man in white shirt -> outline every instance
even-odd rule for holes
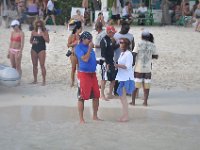
[[[143,30],[141,39],[142,38],[141,42],[139,42],[137,46],[134,50],[133,52],[134,52],[136,56],[135,65],[135,74],[134,72],[135,80],[135,86],[136,88],[134,92],[133,92],[131,105],[135,105],[135,98],[139,88],[143,85],[144,87],[144,101],[143,105],[146,106],[148,105],[147,102],[149,94],[150,88],[151,78],[151,74],[152,66],[151,68],[152,63],[152,59],[156,59],[158,58],[158,54],[156,49],[155,44],[150,41],[151,35],[149,32],[150,31]]]

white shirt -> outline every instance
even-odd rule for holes
[[[94,45],[96,45],[100,46],[100,41],[101,43],[102,38],[106,36],[106,32],[107,31],[103,30],[98,34],[97,35],[94,41]],[[97,58],[101,58],[101,48],[95,48],[96,59]]]
[[[115,9],[113,5],[112,7],[111,11],[112,9],[112,15],[116,15],[120,14],[121,9],[121,5],[119,0],[117,0],[117,4]]]
[[[132,65],[133,63],[133,57],[132,53],[128,50],[124,51],[126,52],[121,52],[121,54],[118,60],[118,64],[121,64],[126,66],[126,69],[118,68],[118,72],[116,78],[116,80],[121,81],[128,81],[130,78],[130,80],[134,80],[134,73]]]
[[[137,46],[136,47],[133,52],[137,53],[135,65],[135,72],[142,73],[150,73],[151,71],[152,55],[158,55],[155,45],[155,44],[148,41],[141,40],[143,41],[139,42]]]
[[[122,16],[125,16],[129,15],[128,12],[128,6],[125,6],[122,10]]]
[[[54,7],[54,3],[50,0],[49,0],[47,4],[47,6],[48,10],[53,11]]]
[[[138,10],[138,12],[143,14],[147,12],[147,7],[139,7]]]

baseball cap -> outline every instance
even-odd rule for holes
[[[18,25],[19,27],[20,23],[18,20],[14,20],[11,22],[11,26],[13,26]]]
[[[107,32],[111,32],[116,33],[117,32],[113,26],[107,26],[106,29]]]

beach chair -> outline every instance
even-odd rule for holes
[[[74,30],[72,29],[74,28],[76,23],[75,22],[77,21],[71,18],[75,15],[76,15],[76,11],[79,10],[82,16],[83,15],[84,17],[85,9],[86,8],[76,7],[72,7],[71,11],[71,15],[69,16],[71,16],[69,21],[66,22],[68,22],[67,27],[68,31]]]
[[[154,23],[154,21],[152,9],[148,9],[146,13],[145,12],[144,17],[139,17],[138,13],[135,11],[133,12],[135,12],[134,15],[133,20],[133,24],[142,25],[153,25]]]
[[[71,19],[75,14],[76,16],[76,11],[79,10],[80,10],[82,16],[83,15],[84,17],[85,9],[86,8],[76,7],[72,7],[71,12]]]

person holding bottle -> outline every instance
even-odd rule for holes
[[[39,61],[42,73],[42,79],[43,79],[42,83],[43,87],[46,83],[46,70],[45,66],[46,52],[46,42],[49,43],[49,35],[44,25],[44,22],[40,20],[36,20],[36,22],[34,24],[34,29],[31,34],[30,42],[32,45],[31,52],[31,56],[33,67],[33,71],[34,81],[31,83],[35,84],[37,83],[38,65],[38,61]]]

